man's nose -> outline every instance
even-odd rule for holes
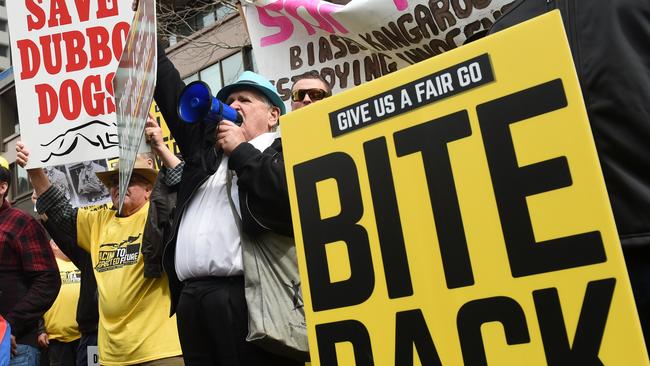
[[[235,100],[230,105],[230,107],[234,109],[238,112],[241,112],[241,103],[240,105],[239,101]]]

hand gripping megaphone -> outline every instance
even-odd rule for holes
[[[187,123],[193,123],[200,121],[207,123],[218,123],[224,119],[231,121],[240,126],[243,121],[242,116],[234,109],[212,96],[209,86],[205,82],[199,81],[194,81],[186,86],[182,91],[179,97],[177,113],[182,120]]]

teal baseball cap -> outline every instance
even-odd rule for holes
[[[280,109],[282,115],[286,114],[286,108],[284,103],[271,82],[262,76],[251,71],[244,71],[235,82],[222,88],[217,94],[216,98],[225,103],[229,95],[233,92],[240,89],[247,89],[252,88],[264,94],[269,99],[272,104]]]

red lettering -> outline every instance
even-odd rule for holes
[[[59,33],[51,35],[38,37],[40,42],[43,56],[43,62],[45,70],[50,74],[58,74],[61,70],[62,66],[61,43],[62,37]]]
[[[118,22],[113,29],[111,37],[112,37],[112,47],[114,55],[116,60],[119,61],[123,52],[123,48],[130,29],[130,24],[126,22]]]
[[[52,122],[58,111],[58,101],[56,92],[50,85],[44,84],[40,84],[35,86],[35,90],[38,96],[39,114],[38,120],[39,124],[46,124]]]
[[[75,3],[79,19],[81,22],[89,20],[90,0],[75,0]]]
[[[106,112],[108,114],[114,113],[115,111],[114,97],[113,80],[115,72],[111,72],[106,76],[105,83],[105,87],[106,89],[110,95],[110,97],[106,98],[107,105]]]
[[[97,19],[99,19],[118,15],[118,2],[120,1],[114,0],[98,0],[98,9],[96,13]],[[109,9],[108,5],[109,1],[112,5]]]
[[[114,26],[111,35],[105,27],[90,27],[86,29],[86,34],[76,30],[53,34],[39,37],[39,45],[28,39],[17,41],[17,47],[19,51],[22,69],[20,75],[21,80],[31,79],[38,74],[42,62],[45,70],[49,75],[59,74],[63,68],[63,62],[65,61],[65,72],[72,72],[82,70],[88,67],[93,68],[103,67],[109,65],[113,56],[119,62],[130,26],[127,22],[119,22]],[[88,53],[84,50],[88,41]],[[65,52],[65,59],[62,58]]]
[[[90,52],[90,62],[89,67],[92,68],[107,66],[111,61],[112,52],[108,45],[109,41],[109,34],[105,27],[91,27],[86,29],[86,33],[88,37]]]
[[[48,23],[48,27],[55,27],[61,25],[71,24],[72,22],[65,0],[51,0],[50,7],[50,15]]]
[[[101,90],[101,82],[100,75],[92,75],[87,77],[84,81],[82,89],[83,99],[83,104],[85,109],[90,116],[97,116],[104,113],[104,92],[98,91]]]
[[[29,79],[35,76],[40,66],[40,53],[36,44],[30,40],[27,39],[23,40],[18,40],[16,43],[19,51],[21,63],[21,68],[20,79],[25,80]]]
[[[28,15],[26,21],[27,19],[27,30],[29,31],[41,29],[45,23],[45,13],[42,8],[35,3],[35,0],[25,0],[25,5],[27,9],[32,15]],[[41,4],[42,0],[36,0]]]
[[[68,120],[76,120],[80,114],[82,105],[81,92],[75,80],[71,79],[65,79],[61,85],[59,97],[61,111],[64,117]]]
[[[66,68],[66,72],[78,71],[83,69],[87,66],[88,59],[84,49],[85,41],[84,35],[79,31],[71,31],[63,33],[63,39],[65,43],[67,61]]]
[[[48,84],[40,84],[35,86],[35,90],[38,97],[39,113],[38,120],[39,124],[46,124],[52,122],[56,118],[59,111],[66,120],[73,121],[77,120],[83,111],[92,117],[116,112],[113,97],[113,88],[112,83],[114,76],[114,72],[110,72],[105,78],[102,85],[102,75],[98,74],[87,76],[81,84],[73,79],[67,79],[62,82],[58,91]],[[106,88],[105,92],[102,87]]]

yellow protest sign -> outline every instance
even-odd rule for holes
[[[425,61],[292,113],[282,119],[283,143],[313,365],[593,365],[648,365],[648,360],[597,155],[559,12],[555,11],[481,40]]]

